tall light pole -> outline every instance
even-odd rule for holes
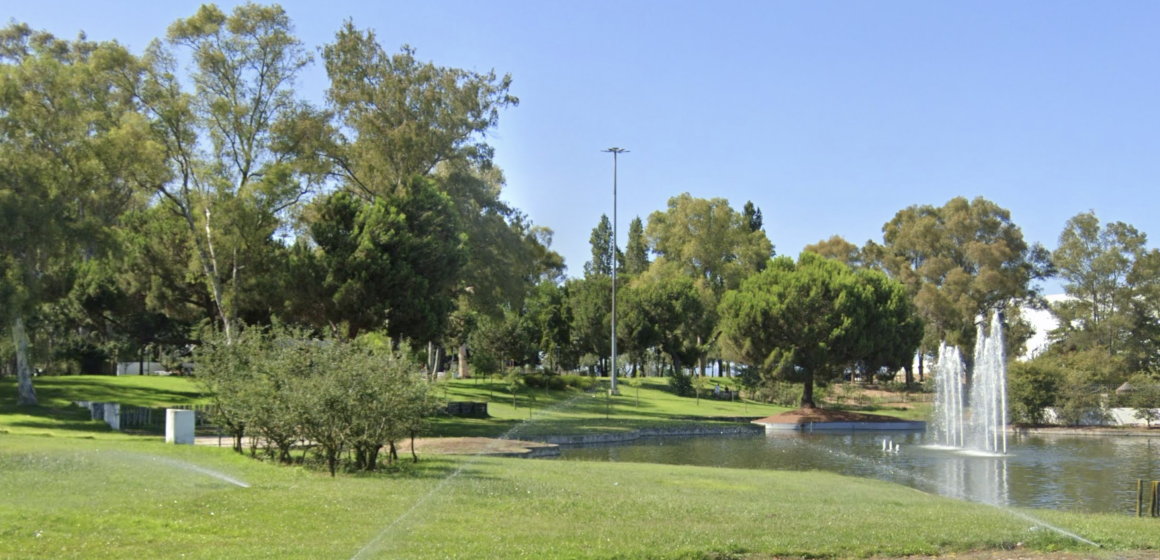
[[[613,228],[612,249],[611,247],[612,273],[611,336],[611,364],[610,393],[615,395],[619,394],[616,375],[617,365],[616,324],[616,302],[617,250],[617,162],[619,153],[628,153],[628,150],[613,147],[602,151],[612,153],[614,157],[614,176],[613,199],[614,203],[612,224]]]

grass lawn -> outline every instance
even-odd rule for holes
[[[0,378],[0,433],[42,435],[76,435],[81,432],[88,437],[104,439],[123,439],[131,437],[110,430],[103,421],[92,421],[89,410],[72,405],[73,401],[116,402],[135,406],[156,407],[207,402],[200,394],[195,384],[189,378],[153,376],[62,376],[34,378],[34,385],[39,403],[38,407],[19,407],[15,405],[16,382],[14,378]]]
[[[430,436],[526,436],[617,432],[646,428],[672,428],[732,417],[763,417],[784,412],[790,408],[747,401],[728,401],[711,398],[706,390],[701,399],[678,397],[667,391],[667,379],[644,378],[640,390],[620,382],[621,395],[610,397],[603,390],[590,393],[573,388],[547,391],[523,387],[516,394],[516,407],[500,379],[445,380],[438,383],[435,393],[440,400],[469,401],[488,401],[491,419],[441,418],[433,420]],[[11,398],[0,398],[0,431],[29,434],[51,433],[57,429],[87,431],[96,434],[107,432],[102,423],[90,421],[87,412],[72,405],[73,401],[84,400],[153,407],[208,402],[190,378],[154,376],[64,376],[35,378],[34,382],[41,406],[38,410],[13,407]],[[884,406],[859,410],[914,420],[923,420],[929,411],[929,404],[907,409]],[[15,394],[15,380],[0,378],[0,395]],[[732,387],[733,380],[727,378],[722,385]],[[527,422],[530,412],[536,422]]]
[[[926,494],[898,485],[819,472],[787,472],[621,463],[427,456],[417,465],[405,463],[389,472],[329,477],[316,470],[267,464],[219,448],[164,445],[158,437],[113,434],[101,423],[70,417],[65,402],[125,391],[140,405],[185,397],[187,402],[199,398],[187,379],[147,378],[48,378],[36,380],[43,407],[15,408],[11,380],[0,388],[0,558],[102,558],[115,557],[266,558],[768,558],[772,556],[845,557],[892,556],[1025,546],[1030,549],[1093,552],[1090,548],[1005,511]],[[530,431],[591,426],[604,431],[651,424],[672,425],[698,410],[705,416],[747,415],[742,403],[675,398],[647,381],[637,409],[634,388],[612,401],[613,419],[603,420],[605,399],[574,390],[537,396],[535,421],[523,425]],[[1160,532],[1152,519],[1035,511],[1029,514],[1098,542],[1114,552],[1160,550]],[[527,394],[514,410],[507,395],[496,392],[490,405],[495,419],[484,421],[448,420],[436,430],[503,429],[524,422]],[[486,385],[464,380],[444,384],[450,399],[486,399]],[[749,404],[750,417],[785,410]],[[244,489],[216,476],[216,472],[250,484]]]
[[[1040,550],[1092,550],[1004,511],[926,494],[897,485],[818,472],[782,472],[634,464],[515,459],[428,458],[390,473],[334,478],[301,468],[270,465],[215,448],[165,446],[154,438],[112,441],[9,435],[0,438],[0,558],[146,558],[353,558],[411,558],[712,558],[779,555],[821,557],[894,556],[1022,546]],[[1155,520],[1036,511],[1030,514],[1096,541],[1111,550],[1158,550],[1160,539]],[[220,472],[252,485],[244,489],[193,468]]]
[[[448,436],[497,436],[514,429],[518,435],[573,434],[612,432],[654,427],[673,427],[732,417],[763,417],[790,410],[785,407],[750,402],[718,400],[709,397],[707,390],[700,399],[679,397],[667,391],[667,378],[645,378],[639,391],[621,380],[618,385],[622,395],[609,397],[605,389],[589,393],[573,388],[562,390],[548,390],[523,387],[517,392],[515,407],[502,379],[447,380],[439,382],[435,393],[440,400],[488,402],[489,419],[463,419],[441,418],[433,422],[433,435]],[[536,422],[527,422],[530,413]]]

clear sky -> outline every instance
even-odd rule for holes
[[[881,237],[881,226],[899,210],[913,204],[942,204],[956,196],[983,196],[1010,210],[1027,239],[1053,248],[1067,218],[1091,209],[1104,221],[1124,221],[1160,237],[1160,152],[1160,2],[928,2],[725,1],[511,2],[352,2],[284,2],[303,42],[316,47],[330,41],[345,18],[374,29],[387,49],[407,43],[436,64],[512,74],[521,106],[505,111],[491,140],[508,180],[505,198],[556,233],[554,247],[566,257],[570,275],[579,275],[589,254],[588,236],[602,213],[612,214],[612,160],[600,150],[614,145],[632,150],[620,158],[619,237],[623,247],[629,220],[664,208],[668,197],[684,192],[703,197],[726,197],[737,210],[749,199],[762,208],[767,231],[779,254],[796,255],[805,245],[837,233],[857,244]],[[117,39],[138,51],[176,19],[195,13],[198,2],[41,1],[5,3],[3,15],[68,37],[83,29],[93,39]],[[327,82],[318,63],[301,78],[300,92],[320,102]]]

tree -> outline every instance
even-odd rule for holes
[[[611,276],[612,272],[614,252],[618,272],[624,269],[624,255],[618,247],[614,247],[613,228],[606,214],[602,214],[600,221],[592,231],[590,238],[592,260],[584,265],[585,275],[600,275]]]
[[[68,262],[92,259],[108,250],[111,240],[111,226],[134,200],[140,183],[152,181],[165,174],[157,162],[157,147],[151,144],[147,123],[135,114],[128,95],[113,79],[128,63],[128,54],[116,43],[93,43],[81,37],[71,42],[13,23],[0,31],[0,231],[0,308],[4,324],[11,327],[17,366],[18,404],[37,404],[31,379],[25,319],[40,303],[69,292],[67,288],[50,295],[45,289],[49,283],[67,282]]]
[[[465,240],[459,232],[451,201],[427,179],[416,177],[389,196],[378,197],[372,202],[365,202],[344,191],[337,192],[319,201],[315,219],[310,226],[311,237],[319,249],[318,259],[326,275],[324,286],[329,302],[326,319],[331,330],[341,330],[348,339],[354,339],[360,332],[384,327],[393,339],[428,342],[440,335],[455,304],[455,291],[465,259]]]
[[[806,246],[802,251],[814,253],[825,258],[833,259],[856,268],[862,264],[861,252],[857,246],[838,235],[834,235],[827,239]]]
[[[497,77],[494,70],[484,74],[419,62],[412,47],[403,46],[397,54],[390,55],[379,45],[373,30],[359,30],[348,20],[335,36],[335,41],[321,50],[331,84],[326,95],[339,125],[333,132],[333,140],[326,152],[350,181],[350,187],[358,190],[365,196],[376,196],[416,175],[429,175],[442,163],[457,163],[489,170],[494,150],[483,140],[489,131],[497,126],[499,109],[519,104],[518,98],[510,94],[511,76]]]
[[[1012,222],[1008,211],[981,197],[971,201],[959,196],[940,207],[912,206],[902,210],[883,226],[883,245],[869,241],[862,252],[862,258],[868,265],[884,271],[907,287],[926,326],[922,347],[923,354],[945,340],[964,348],[974,347],[976,333],[976,317],[1022,305],[1042,305],[1039,289],[1033,282],[1053,275],[1048,252],[1039,245],[1028,245],[1024,240],[1020,228]],[[1020,346],[1024,342],[1010,336],[1008,347]],[[1017,316],[1006,312],[1005,321]]]
[[[667,210],[654,212],[650,215],[646,232],[650,247],[661,258],[678,265],[693,279],[704,279],[715,293],[719,294],[728,289],[735,289],[746,276],[763,268],[774,253],[773,246],[760,228],[760,217],[748,218],[734,211],[724,198],[702,199],[685,193],[669,199]]]
[[[638,215],[630,223],[626,248],[624,270],[627,274],[634,275],[638,275],[644,272],[648,268],[650,263],[647,252],[647,243],[644,237],[644,231],[642,222]]]
[[[1064,282],[1065,292],[1071,297],[1052,306],[1052,311],[1061,325],[1053,334],[1053,339],[1079,351],[1101,346],[1113,355],[1126,357],[1130,370],[1148,369],[1158,365],[1156,345],[1160,331],[1160,319],[1155,312],[1160,309],[1160,267],[1160,251],[1146,249],[1147,236],[1130,225],[1120,222],[1109,223],[1101,229],[1099,220],[1093,212],[1078,214],[1069,220],[1060,236],[1058,249],[1052,253],[1052,260]]]
[[[813,408],[813,383],[836,377],[849,362],[864,359],[884,364],[912,352],[917,343],[917,328],[911,324],[915,319],[909,315],[903,288],[879,275],[854,273],[848,266],[810,253],[803,253],[797,263],[786,257],[775,258],[768,268],[744,281],[740,289],[727,292],[720,305],[722,339],[748,364],[759,368],[767,379],[779,378],[804,382],[801,406]],[[885,325],[914,334],[910,339],[881,331]]]
[[[261,276],[261,262],[272,247],[272,239],[281,223],[281,215],[311,190],[311,173],[299,166],[295,146],[304,140],[304,128],[297,126],[305,107],[294,97],[293,80],[312,59],[295,35],[290,21],[282,7],[247,4],[237,6],[229,16],[213,5],[203,5],[194,16],[172,23],[164,42],[155,41],[148,47],[137,69],[124,75],[125,87],[132,89],[141,109],[151,119],[171,176],[153,185],[163,204],[181,217],[217,313],[217,320],[229,341],[245,291],[243,276]],[[185,91],[178,67],[178,49],[189,55],[191,92]]]
[[[754,205],[751,201],[747,201],[743,208],[743,223],[748,227],[751,232],[755,232],[761,230],[763,231],[763,220],[761,210]]]
[[[713,324],[706,320],[705,297],[693,279],[680,273],[676,268],[659,263],[644,274],[634,279],[624,292],[623,301],[619,302],[618,309],[624,309],[622,318],[618,322],[618,340],[625,340],[629,352],[641,352],[650,347],[657,346],[673,360],[674,375],[683,375],[682,364],[690,365],[704,352],[697,340],[707,336]]]

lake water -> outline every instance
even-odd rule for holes
[[[621,444],[563,448],[560,457],[564,460],[610,461],[779,470],[819,470],[890,481],[932,493],[1000,506],[1135,514],[1136,479],[1160,480],[1160,437],[1011,436],[1007,456],[977,456],[927,446],[934,443],[923,433],[876,433],[816,434],[791,432],[754,435],[699,437],[654,437]],[[884,438],[902,447],[899,453],[888,453],[881,451]]]

